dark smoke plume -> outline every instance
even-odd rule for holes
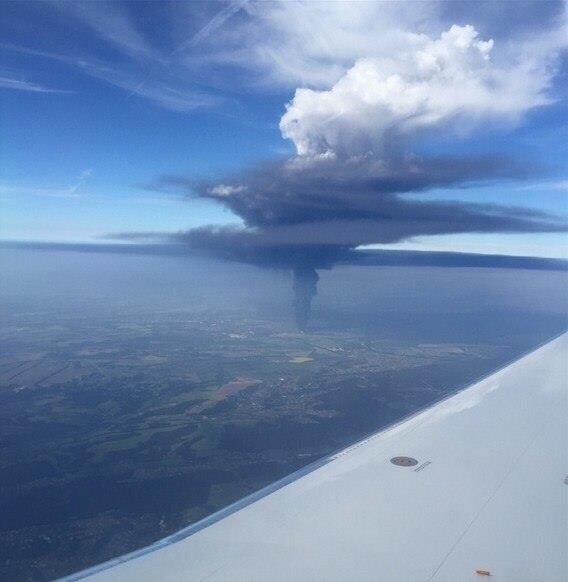
[[[294,283],[293,281],[295,315],[298,331],[305,332],[310,318],[312,298],[317,295],[317,285],[319,276],[313,267],[304,265],[293,268]]]
[[[460,233],[557,232],[567,231],[566,222],[559,217],[535,210],[516,207],[451,201],[420,200],[419,193],[433,188],[466,186],[499,179],[525,178],[531,173],[529,167],[501,157],[438,157],[422,158],[412,156],[384,159],[369,155],[341,158],[337,157],[295,158],[285,161],[268,163],[217,182],[198,182],[182,177],[163,177],[152,187],[160,189],[182,189],[188,196],[213,200],[224,205],[243,220],[244,227],[204,227],[167,235],[168,242],[183,243],[194,253],[253,264],[263,267],[288,269],[293,271],[296,319],[299,330],[306,330],[310,314],[311,302],[317,291],[317,270],[330,268],[347,257],[360,245],[392,243],[417,236]],[[123,238],[137,239],[146,238],[143,233],[132,233]]]

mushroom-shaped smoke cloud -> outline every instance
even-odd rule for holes
[[[290,268],[293,272],[298,327],[305,330],[318,279],[316,269],[329,268],[346,252],[364,244],[393,242],[420,235],[475,232],[541,232],[566,230],[566,224],[552,215],[513,207],[427,200],[403,195],[435,188],[466,185],[486,180],[519,178],[527,175],[527,166],[499,156],[418,155],[414,152],[434,136],[438,141],[452,132],[469,131],[492,120],[505,124],[517,123],[525,112],[549,102],[546,92],[554,72],[557,47],[537,55],[521,51],[516,61],[501,66],[492,62],[493,40],[482,40],[472,26],[453,26],[434,39],[422,34],[407,34],[406,49],[370,58],[360,58],[327,90],[298,88],[279,124],[283,136],[293,141],[298,155],[288,160],[266,163],[219,181],[199,183],[184,177],[161,177],[159,187],[183,186],[193,196],[214,200],[228,207],[245,222],[243,228],[201,228],[174,235],[197,251],[271,267]]]

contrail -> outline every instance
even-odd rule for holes
[[[165,62],[166,67],[172,66],[172,58],[183,52],[187,49],[201,42],[216,30],[223,26],[225,22],[242,9],[250,0],[234,0],[217,13],[213,18],[188,40],[182,43],[170,53]],[[128,93],[126,99],[138,94],[145,86],[151,78],[160,64],[154,64],[144,79],[133,89]]]
[[[173,51],[172,56],[183,51],[187,48],[196,44],[202,41],[219,28],[229,19],[243,8],[250,0],[234,0],[217,13],[212,19],[187,41],[181,44]]]

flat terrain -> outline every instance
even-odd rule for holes
[[[319,457],[440,398],[512,357],[517,347],[477,343],[399,342],[348,330],[332,330],[303,334],[282,330],[282,322],[247,318],[237,312],[203,311],[198,314],[190,311],[118,312],[106,317],[62,314],[56,323],[40,313],[13,313],[0,331],[4,350],[0,359],[1,490],[0,571],[4,580],[48,579],[78,569],[146,544],[208,514]]]
[[[223,267],[204,278],[202,268],[191,270],[191,264],[151,262],[102,257],[94,269],[93,258],[80,255],[56,256],[50,264],[42,255],[23,254],[6,276],[10,287],[1,287],[0,366],[0,580],[49,580],[144,546],[229,504],[296,469],[440,399],[565,329],[566,322],[559,275],[435,270],[338,270],[323,275],[309,333],[299,334],[293,329],[289,282],[264,271],[233,272]],[[230,276],[247,280],[234,286],[234,296],[217,292]],[[526,290],[526,295],[510,293],[511,288]]]

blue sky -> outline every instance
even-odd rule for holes
[[[365,15],[357,5],[322,4],[326,18],[318,18],[313,7],[295,8],[243,1],[226,2],[5,2],[3,7],[0,79],[1,108],[0,237],[5,240],[94,241],[111,232],[176,231],[206,224],[241,223],[241,219],[209,198],[188,199],[180,193],[151,187],[161,175],[181,175],[215,181],[265,160],[295,156],[294,139],[285,139],[279,123],[297,88],[307,87],[317,92],[329,91],[366,52],[383,59],[393,30],[402,29],[435,37],[452,25],[473,25],[482,39],[494,39],[493,56],[503,64],[523,44],[554,53],[554,70],[514,111],[450,132],[439,131],[411,145],[413,151],[508,156],[531,169],[522,179],[497,179],[406,194],[410,197],[523,206],[567,216],[566,102],[567,70],[561,46],[541,48],[550,31],[561,27],[563,4],[554,2],[522,2],[512,15],[511,3],[499,3],[483,12],[472,3],[423,2],[416,14],[399,5]],[[567,256],[565,233],[534,234],[467,233],[417,237],[394,244],[394,248],[457,250],[545,256]],[[350,20],[350,31],[340,30],[351,41],[329,46],[345,19]],[[506,32],[499,29],[508,14],[511,22]],[[536,97],[546,96],[546,103],[536,104]]]

